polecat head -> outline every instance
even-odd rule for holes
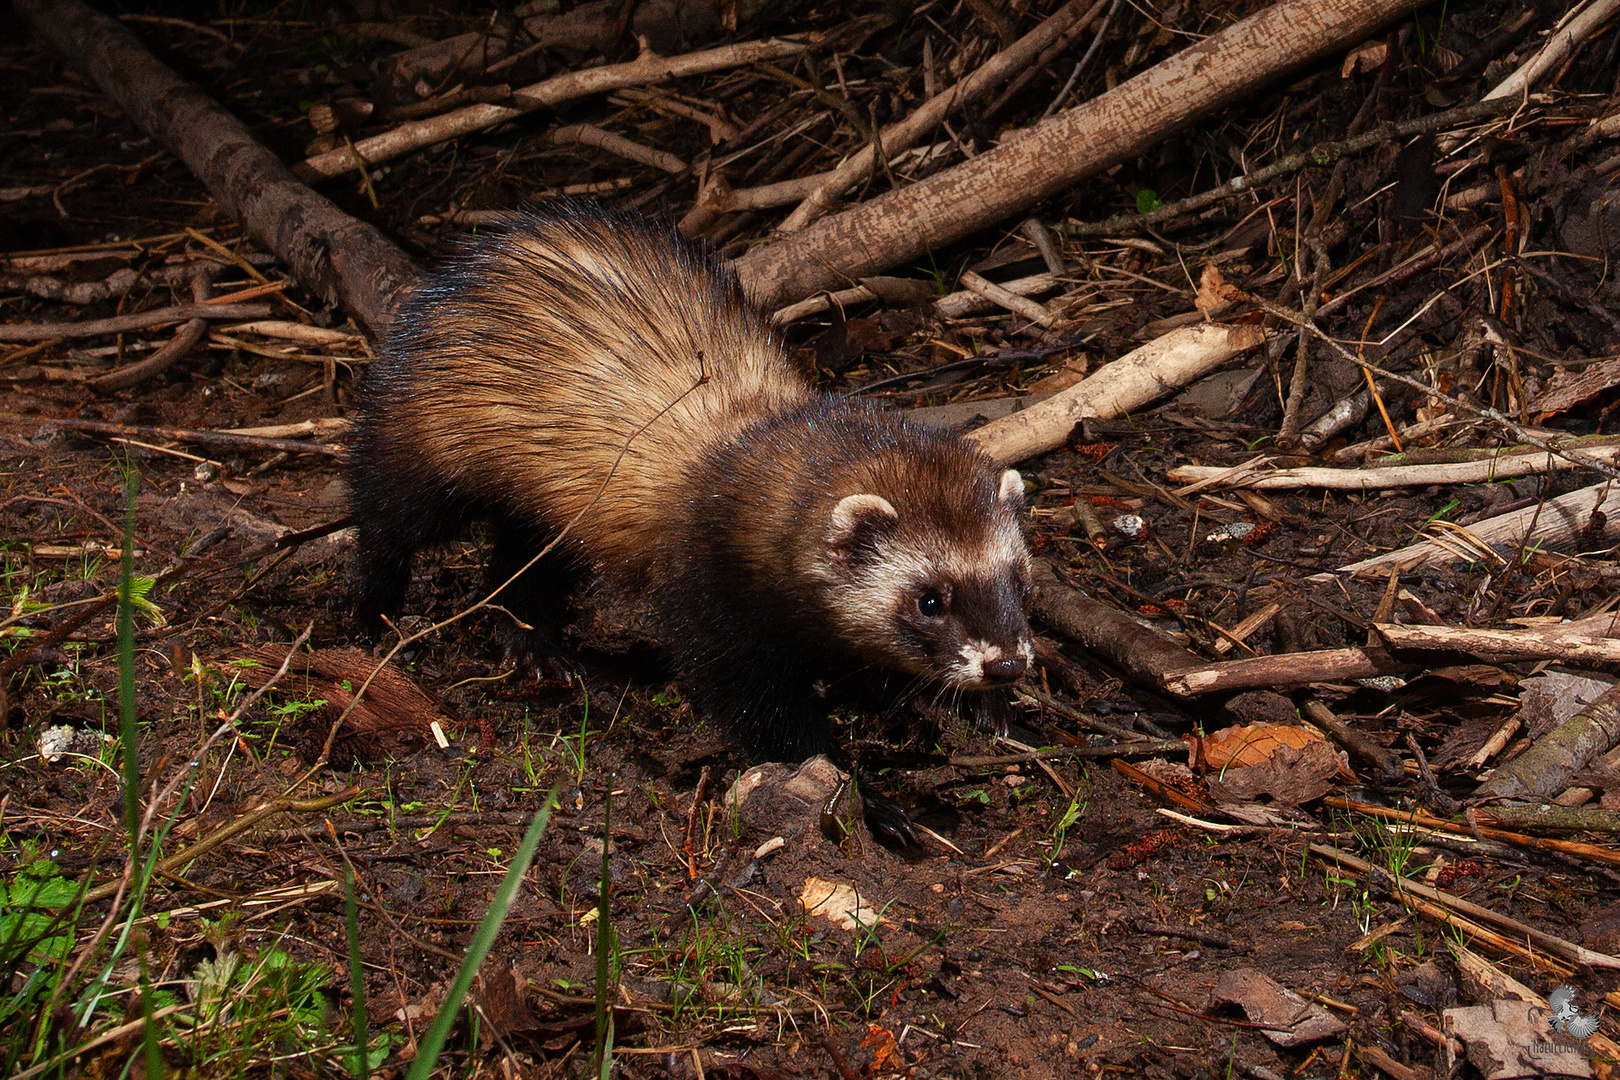
[[[831,586],[832,617],[852,642],[870,651],[877,665],[923,675],[957,690],[980,690],[1016,682],[1033,663],[1033,646],[1025,608],[1031,590],[1030,561],[1020,522],[1024,506],[1022,478],[1014,469],[999,473],[977,466],[964,478],[961,460],[932,463],[951,475],[911,476],[888,496],[867,490],[843,496],[833,507],[826,523],[824,577]]]

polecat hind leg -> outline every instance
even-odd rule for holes
[[[504,663],[530,673],[567,680],[572,676],[563,635],[567,617],[567,600],[577,575],[560,552],[552,551],[524,570],[548,541],[542,532],[523,522],[507,519],[493,524],[494,547],[488,564],[488,589],[493,590],[517,575],[491,602],[511,615],[496,614],[504,628]],[[513,619],[527,625],[528,629],[513,623]]]
[[[355,564],[352,594],[357,620],[363,632],[370,636],[376,636],[383,630],[383,617],[398,614],[410,581],[412,547],[371,541],[362,529]]]
[[[358,533],[350,592],[362,630],[373,637],[383,631],[382,617],[398,615],[410,584],[412,557],[418,548],[443,541],[456,533],[464,518],[455,500],[430,487],[405,490],[394,484],[368,482],[374,478],[363,472],[351,477],[351,515]]]

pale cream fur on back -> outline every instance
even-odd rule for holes
[[[432,435],[418,440],[436,470],[465,489],[557,526],[578,517],[569,538],[596,557],[634,567],[649,549],[660,527],[660,508],[683,496],[680,480],[687,465],[715,440],[726,440],[761,417],[810,398],[812,391],[791,367],[759,318],[718,288],[706,268],[671,258],[670,247],[594,219],[567,222],[539,236],[509,238],[488,266],[488,278],[462,283],[455,326],[415,345],[422,353],[406,423],[420,431],[420,418],[431,417]],[[512,477],[524,479],[522,490],[512,490]]]

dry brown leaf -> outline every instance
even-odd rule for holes
[[[1256,764],[1231,767],[1209,776],[1207,780],[1210,797],[1223,806],[1247,805],[1267,798],[1275,806],[1298,806],[1322,797],[1330,790],[1335,779],[1341,775],[1348,775],[1348,769],[1339,754],[1325,742],[1313,741],[1302,747],[1275,744],[1275,752]]]
[[[1224,305],[1227,301],[1223,294],[1225,282],[1219,268],[1212,263],[1208,263],[1202,269],[1199,286],[1194,301],[1194,306],[1208,318],[1214,310]]]
[[[1341,78],[1348,78],[1357,72],[1372,72],[1385,64],[1388,53],[1387,43],[1382,40],[1366,42],[1349,51],[1346,55],[1341,68]]]
[[[1285,725],[1257,723],[1248,725],[1228,727],[1189,744],[1189,764],[1193,769],[1219,770],[1262,763],[1284,746],[1301,749],[1321,739],[1303,728]]]
[[[870,1066],[871,1073],[896,1072],[907,1072],[908,1068],[899,1050],[897,1042],[893,1034],[879,1024],[869,1022],[867,1034],[859,1045],[861,1049],[870,1049],[874,1051],[874,1056]]]

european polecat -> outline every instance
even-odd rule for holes
[[[1020,477],[959,439],[814,390],[795,368],[725,262],[666,227],[577,203],[530,216],[475,241],[392,318],[363,389],[351,482],[353,517],[359,528],[356,605],[367,618],[399,609],[417,547],[450,538],[474,517],[493,523],[492,581],[505,581],[565,527],[564,541],[495,601],[533,629],[519,633],[510,652],[530,664],[561,653],[564,600],[574,574],[626,589],[644,599],[657,637],[671,652],[679,682],[694,706],[758,755],[798,758],[830,749],[831,728],[811,689],[813,681],[839,671],[875,666],[972,692],[1017,681],[1034,657],[1024,606],[1031,588]]]

